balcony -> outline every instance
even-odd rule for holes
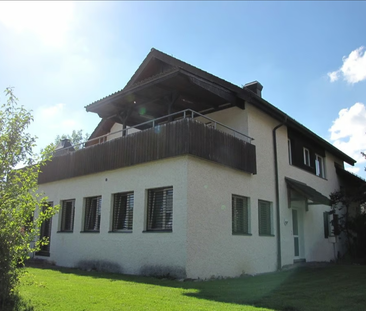
[[[252,174],[256,174],[256,150],[251,138],[207,117],[190,110],[186,110],[139,124],[135,128],[143,130],[129,134],[130,128],[121,131],[121,137],[107,141],[107,134],[87,143],[87,147],[75,151],[71,151],[59,156],[55,156],[42,170],[38,180],[39,184],[102,172],[182,155],[192,155]]]

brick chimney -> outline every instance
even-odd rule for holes
[[[262,92],[263,86],[258,81],[255,81],[245,84],[243,88],[246,89],[247,89],[253,92],[260,97],[262,97]]]

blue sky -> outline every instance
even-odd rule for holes
[[[91,133],[99,121],[99,116],[86,112],[83,106],[123,88],[149,51],[153,47],[238,85],[257,80],[263,84],[263,97],[301,123],[357,160],[359,165],[350,169],[365,178],[365,165],[359,151],[366,150],[366,28],[366,2],[329,2],[300,2],[296,1],[272,2],[208,2],[66,2],[8,2],[0,1],[0,91],[12,85],[21,103],[33,111],[35,121],[31,128],[33,134],[38,136],[38,146],[43,147],[58,134],[64,134],[80,129]]]

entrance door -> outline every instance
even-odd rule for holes
[[[294,256],[295,258],[299,258],[300,256],[300,244],[299,227],[299,223],[298,210],[296,209],[292,209],[292,217],[293,229],[294,247]]]

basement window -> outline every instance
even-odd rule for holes
[[[148,191],[148,195],[147,218],[147,231],[172,231],[173,201],[173,187],[164,187],[166,188],[150,189]]]

